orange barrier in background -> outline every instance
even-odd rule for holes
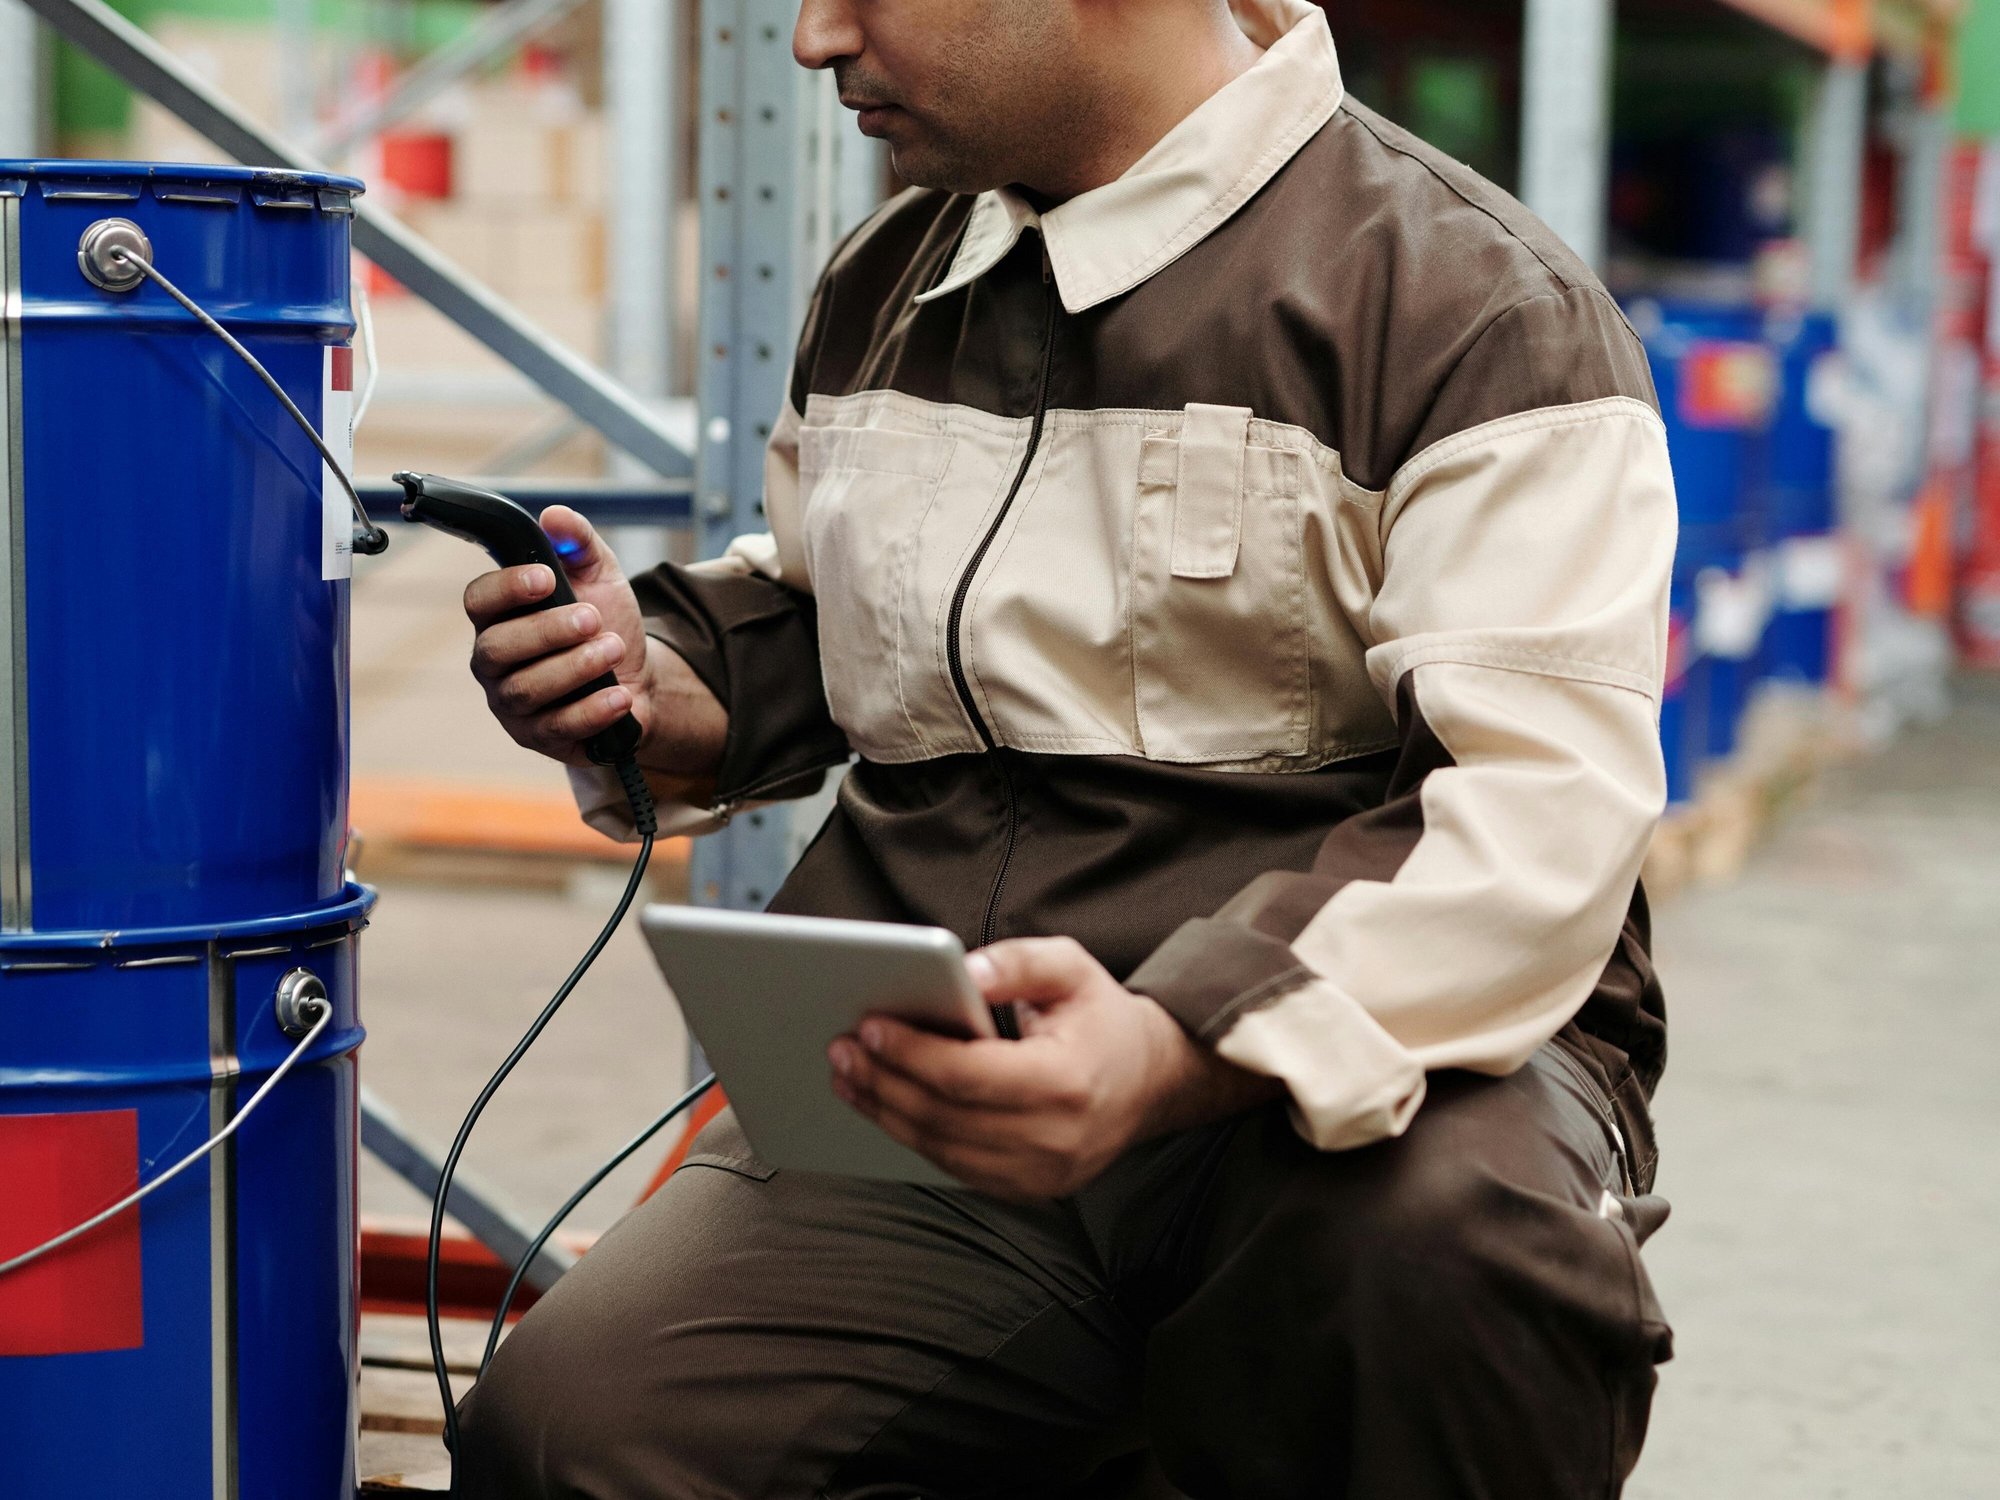
[[[582,824],[571,796],[563,789],[469,787],[449,781],[391,777],[356,777],[350,795],[350,824],[372,845],[442,850],[539,855],[617,864],[630,862],[633,851]],[[687,838],[663,839],[655,854],[658,861],[685,866],[689,854]]]

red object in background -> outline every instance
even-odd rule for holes
[[[1776,392],[1776,367],[1770,349],[1763,344],[1721,340],[1702,340],[1690,346],[1683,364],[1680,404],[1682,418],[1692,427],[1738,429],[1759,426],[1769,414]]]
[[[360,1310],[369,1313],[423,1314],[426,1309],[427,1230],[363,1220],[360,1237]],[[443,1316],[490,1319],[512,1271],[486,1247],[461,1231],[449,1230],[440,1238],[439,1301]],[[695,1104],[677,1142],[636,1202],[645,1203],[684,1161],[698,1132],[728,1105],[722,1090],[716,1085]],[[525,1280],[517,1291],[511,1316],[518,1319],[540,1296]],[[579,1256],[587,1252],[596,1236],[560,1233],[555,1238]]]
[[[370,298],[407,296],[407,289],[397,280],[374,263],[359,256],[355,256],[355,270],[363,289]]]
[[[1976,450],[1970,545],[1960,573],[1958,636],[1967,663],[1988,668],[2000,668],[2000,351],[1988,350],[1985,362],[1981,417]]]
[[[19,1254],[75,1226],[131,1192],[139,1183],[136,1110],[0,1116],[0,1260]],[[144,1344],[140,1215],[136,1207],[29,1265],[0,1278],[0,1356],[68,1354],[137,1348]]]
[[[565,76],[565,59],[560,51],[545,44],[529,41],[522,45],[518,65],[521,76],[534,83],[560,82]]]
[[[434,200],[448,198],[452,193],[453,171],[452,141],[449,135],[436,132],[399,131],[386,133],[379,139],[380,176],[410,198]]]
[[[1953,152],[1949,182],[1946,250],[1951,282],[1969,289],[1955,330],[1964,341],[1981,349],[1981,374],[1973,448],[1969,506],[1955,602],[1958,645],[1967,664],[2000,669],[2000,309],[1992,305],[1997,290],[1994,262],[2000,258],[2000,142],[1965,143]]]

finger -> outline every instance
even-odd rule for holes
[[[1037,1161],[1008,1145],[940,1140],[931,1136],[913,1122],[866,1099],[849,1100],[856,1109],[896,1141],[924,1156],[971,1188],[1002,1198],[1029,1199],[1053,1196],[1053,1190],[1043,1184]]]
[[[538,713],[616,666],[623,653],[623,639],[607,631],[586,642],[519,667],[492,684],[489,690],[494,706],[505,714],[520,717]]]
[[[1002,940],[968,956],[967,967],[987,1000],[993,1003],[1008,1001],[1048,1002],[1064,999],[1103,969],[1080,944],[1067,937]]]
[[[539,520],[573,582],[585,585],[623,576],[614,553],[588,520],[572,508],[558,505],[543,509]]]
[[[1006,1124],[1021,1117],[944,1099],[915,1080],[875,1061],[853,1039],[839,1038],[828,1050],[834,1070],[837,1093],[853,1102],[866,1100],[872,1110],[894,1113],[936,1139],[961,1142],[988,1140],[1003,1132]]]
[[[588,603],[566,608],[546,610],[493,624],[479,631],[472,651],[471,670],[476,679],[491,685],[524,664],[592,639],[603,628],[599,611]]]
[[[1055,1070],[1058,1060],[1047,1047],[1026,1047],[1018,1041],[977,1039],[968,1041],[928,1033],[888,1017],[874,1016],[865,1019],[856,1033],[860,1043],[878,1064],[900,1073],[939,1097],[959,1104],[1000,1111],[1045,1108],[1065,1101],[1068,1094]]]
[[[632,708],[630,692],[622,686],[614,686],[547,714],[537,721],[539,731],[553,742],[568,745],[584,740],[609,727]]]
[[[465,611],[477,628],[481,630],[548,597],[554,591],[555,581],[553,571],[540,563],[486,572],[473,579],[466,587],[463,598]]]

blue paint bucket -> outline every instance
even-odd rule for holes
[[[1660,712],[1659,727],[1664,759],[1668,804],[1681,805],[1692,800],[1696,787],[1696,774],[1702,757],[1700,740],[1703,730],[1697,707],[1699,680],[1692,670],[1691,647],[1693,602],[1690,589],[1676,576],[1670,589],[1668,648]]]
[[[1734,603],[1767,576],[1769,434],[1778,376],[1759,313],[1752,308],[1644,298],[1627,309],[1646,349],[1663,417],[1681,521],[1675,564],[1675,592],[1688,603],[1691,647],[1677,724],[1691,739],[1695,761],[1723,759],[1733,753],[1762,648],[1761,628],[1745,631],[1739,617],[1720,630],[1711,615],[1717,580],[1727,580]],[[1693,766],[1688,767],[1681,785],[1692,785]]]
[[[355,947],[372,895],[345,880],[349,582],[328,478],[316,452],[250,370],[152,283],[107,291],[78,262],[84,232],[109,217],[137,226],[156,265],[258,355],[302,410],[344,446],[353,179],[241,169],[68,162],[0,162],[0,544],[8,555],[0,613],[0,946],[0,1259],[21,1252],[153,1178],[219,1128],[293,1049],[273,1008],[281,978],[305,968],[326,987],[333,1020],[237,1135],[131,1212],[0,1281],[0,1495],[143,1495],[168,1500],[351,1500],[354,1486],[356,1048]]]
[[[1835,436],[1828,392],[1837,359],[1837,323],[1828,313],[1774,314],[1766,323],[1766,338],[1777,356],[1780,379],[1772,423],[1765,509],[1770,519],[1776,599],[1765,647],[1764,674],[1778,680],[1822,687],[1830,678],[1833,617],[1842,590],[1843,562],[1837,531],[1834,459]]]

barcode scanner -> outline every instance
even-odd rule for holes
[[[576,603],[576,597],[554,545],[532,515],[518,503],[502,495],[439,476],[401,472],[391,476],[406,492],[400,511],[406,520],[421,523],[480,546],[503,568],[540,563],[552,572],[556,585],[549,596],[516,612],[518,616]],[[585,742],[585,751],[592,762],[613,768],[632,761],[643,732],[629,712]],[[616,685],[615,675],[608,670],[551,706],[562,706]]]

